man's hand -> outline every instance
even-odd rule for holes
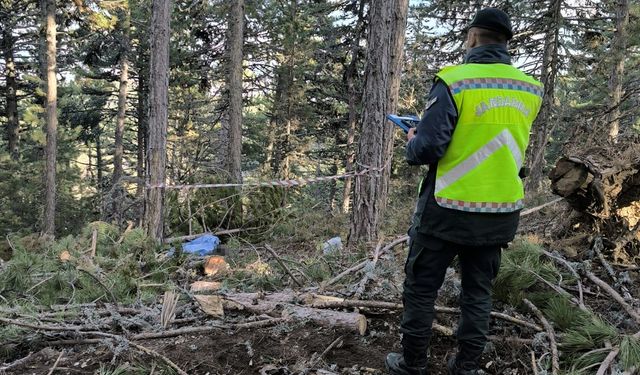
[[[416,130],[416,128],[410,128],[407,134],[407,142],[411,141],[415,136]]]

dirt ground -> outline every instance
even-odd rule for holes
[[[234,331],[222,331],[201,335],[185,335],[172,338],[141,341],[137,343],[156,351],[170,359],[189,374],[266,374],[271,375],[282,374],[386,374],[383,361],[387,353],[399,350],[398,312],[369,317],[369,331],[362,336],[349,332],[317,327],[310,323],[288,323],[268,328]],[[61,350],[65,350],[56,367],[54,374],[113,374],[106,369],[129,363],[134,368],[143,364],[157,374],[169,373],[166,367],[155,368],[148,363],[154,359],[142,355],[132,356],[128,350],[122,357],[113,358],[113,350],[100,345],[76,345],[72,347],[49,347],[31,356],[28,361],[5,374],[48,374]],[[525,364],[518,360],[528,349],[507,344],[489,344],[482,364],[488,374],[528,374]],[[431,348],[430,363],[432,374],[437,375],[446,374],[445,361],[455,347],[455,338],[436,335]],[[313,360],[328,347],[337,337],[342,337],[342,344],[329,351],[324,358],[312,365]],[[492,334],[499,334],[503,328],[497,327]],[[121,374],[131,373],[125,370]]]

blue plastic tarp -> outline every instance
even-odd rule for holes
[[[182,249],[183,253],[199,256],[204,256],[213,254],[217,248],[220,244],[220,240],[217,236],[210,234],[205,234],[190,241],[182,243]],[[174,250],[173,248],[169,251],[169,255],[173,255]]]

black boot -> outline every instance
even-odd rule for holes
[[[460,360],[458,360],[458,356],[452,356],[448,361],[447,366],[449,375],[478,375],[485,374],[485,371],[480,370],[478,360],[472,360],[463,358],[465,357],[460,357]]]
[[[389,353],[386,358],[385,363],[387,369],[390,375],[428,375],[427,367],[414,367],[407,365],[402,354],[398,353]]]

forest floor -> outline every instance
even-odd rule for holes
[[[256,245],[227,240],[222,264],[211,265],[192,258],[150,255],[138,233],[120,233],[103,223],[95,223],[77,237],[60,240],[48,248],[50,263],[27,250],[36,246],[27,240],[13,242],[14,259],[0,264],[0,294],[8,307],[0,309],[0,334],[3,342],[0,352],[0,373],[11,374],[298,374],[384,374],[384,359],[387,353],[400,350],[399,324],[401,296],[406,243],[396,237],[381,244],[324,255],[318,243]],[[521,303],[524,298],[531,299],[551,322],[560,348],[561,373],[594,373],[614,350],[620,351],[619,361],[611,361],[611,373],[633,374],[640,359],[640,337],[636,334],[640,321],[634,319],[634,311],[640,316],[637,299],[640,289],[638,268],[631,265],[615,265],[619,283],[611,281],[591,248],[594,234],[575,238],[571,250],[551,253],[573,269],[589,262],[592,273],[607,279],[632,308],[625,312],[604,289],[581,274],[580,278],[542,253],[560,246],[562,239],[543,241],[538,239],[558,232],[557,226],[567,222],[566,207],[561,203],[544,208],[524,219],[521,227],[522,237],[503,256],[503,269],[496,286],[496,300],[493,310],[516,320],[492,319],[491,340],[482,359],[482,368],[489,374],[552,374],[553,352],[549,333],[538,316]],[[431,374],[446,374],[445,360],[455,352],[456,342],[453,334],[458,316],[453,310],[439,314],[429,357]],[[456,307],[460,282],[452,268],[436,303],[444,309]],[[365,332],[328,318],[314,316],[320,310],[344,313],[347,320],[364,314],[367,326]],[[302,300],[310,295],[340,300],[331,306],[309,305],[310,317],[288,310],[307,305]],[[254,310],[271,295],[293,296],[291,300],[280,301],[263,313]],[[252,301],[240,307],[223,299],[256,292]],[[215,286],[201,293],[189,288],[198,281],[215,282]],[[212,306],[204,306],[198,296],[223,296]],[[125,263],[112,260],[123,258],[123,246],[137,248]],[[375,301],[383,305],[370,306],[358,301]],[[572,302],[586,306],[584,315]]]

